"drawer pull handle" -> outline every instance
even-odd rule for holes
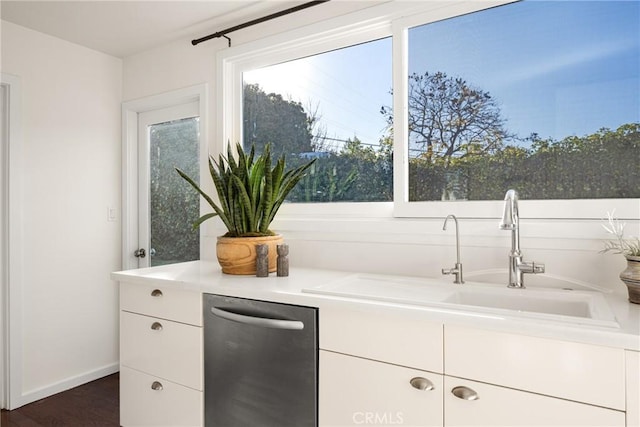
[[[151,293],[151,296],[154,297],[162,297],[163,295],[162,291],[158,289],[154,289]]]
[[[421,377],[415,377],[410,380],[410,384],[415,388],[419,390],[427,391],[434,390],[435,387],[431,381],[425,378]]]
[[[160,391],[163,390],[163,387],[161,383],[157,381],[154,381],[151,386],[151,389],[156,391]]]
[[[162,324],[158,322],[154,322],[151,326],[151,329],[155,331],[161,331],[163,328]]]
[[[451,391],[453,395],[461,399],[471,401],[480,399],[477,393],[473,389],[463,386],[454,387]]]

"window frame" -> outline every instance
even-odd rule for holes
[[[488,201],[408,201],[408,194],[407,94],[408,76],[408,28],[512,3],[519,0],[495,0],[491,1],[431,2],[392,2],[378,5],[217,52],[217,114],[215,152],[225,152],[227,141],[240,141],[242,136],[242,71],[271,65],[386,37],[392,36],[392,75],[394,114],[394,201],[388,202],[293,203],[283,206],[280,217],[302,218],[310,216],[317,217],[441,218],[454,211],[459,217],[485,219],[499,217],[502,207],[502,200]],[[625,219],[638,219],[640,215],[640,199],[573,199],[521,200],[522,218],[539,219],[600,219],[615,207],[617,217]]]

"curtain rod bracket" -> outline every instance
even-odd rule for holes
[[[225,35],[228,33],[248,27],[283,16],[314,6],[330,1],[331,0],[315,0],[287,9],[256,19],[217,32],[201,38],[192,40],[191,45],[195,46],[200,43],[215,38],[223,37],[227,39],[229,47],[231,47],[231,39]]]

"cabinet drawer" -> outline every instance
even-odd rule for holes
[[[203,363],[202,328],[194,326],[126,312],[121,312],[121,343],[120,356],[122,365],[166,379],[202,391]]]
[[[640,352],[630,351],[625,351],[626,357],[627,398],[627,427],[640,427]]]
[[[202,300],[201,293],[194,291],[176,290],[170,286],[166,286],[149,284],[138,284],[122,283],[120,287],[120,299],[121,309],[123,310],[195,325],[202,326]]]
[[[442,375],[325,351],[320,351],[319,402],[319,426],[353,426],[369,424],[385,425],[432,426],[442,426],[443,410],[442,398],[443,392],[443,384]],[[414,377],[430,381],[434,388],[421,390],[412,386],[410,382]]]
[[[560,426],[565,427],[573,426],[578,427],[625,427],[625,416],[624,412],[589,405],[541,395],[445,376],[445,427],[464,426],[504,426],[515,427],[519,426],[556,427]],[[465,400],[455,396],[452,392],[457,387],[465,387],[467,393],[476,392],[477,400]]]
[[[378,309],[364,306],[357,309],[345,309],[335,306],[321,307],[319,314],[319,344],[321,349],[333,351],[433,372],[443,373],[442,339],[443,335],[442,324],[421,319],[419,313],[403,310],[394,312],[387,309],[382,312]]]
[[[126,367],[122,367],[120,373],[120,423],[123,427],[146,426],[160,427],[165,426],[169,427],[182,426],[187,427],[203,425],[203,393],[171,382],[163,379],[148,375]],[[161,389],[152,388],[157,381],[156,388],[160,385]]]
[[[500,333],[447,325],[445,329],[445,374],[533,392],[621,410],[625,410],[625,382],[624,351],[619,349],[504,333]]]

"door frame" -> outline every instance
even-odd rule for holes
[[[199,103],[200,123],[200,172],[201,176],[208,172],[204,166],[206,162],[202,160],[207,158],[208,148],[207,116],[208,84],[201,84],[125,102],[122,105],[122,210],[122,266],[123,270],[138,268],[138,262],[133,253],[139,245],[138,236],[138,142],[138,117],[141,113],[174,106],[195,101]],[[201,230],[201,254],[202,252],[202,228]]]
[[[0,273],[0,305],[2,316],[0,320],[0,370],[2,374],[0,384],[0,407],[7,409],[14,409],[26,403],[22,393],[22,326],[21,322],[22,310],[22,286],[21,277],[23,269],[22,234],[23,227],[22,212],[22,192],[21,183],[22,163],[21,90],[20,77],[1,72],[0,84],[8,91],[6,105],[8,116],[2,146],[3,154],[0,158],[2,169],[0,180],[2,186],[0,207],[3,211],[0,233],[2,237],[1,242],[3,246]]]
[[[151,266],[152,251],[151,240],[151,225],[150,220],[151,216],[150,197],[150,174],[151,170],[150,159],[150,145],[149,126],[171,121],[184,119],[194,117],[194,115],[200,116],[200,107],[198,101],[192,101],[165,108],[155,109],[151,111],[138,113],[138,230],[138,245],[146,250],[148,255],[146,257],[138,259],[138,267],[143,268]],[[141,202],[146,199],[146,203]],[[146,175],[146,179],[142,178]]]

